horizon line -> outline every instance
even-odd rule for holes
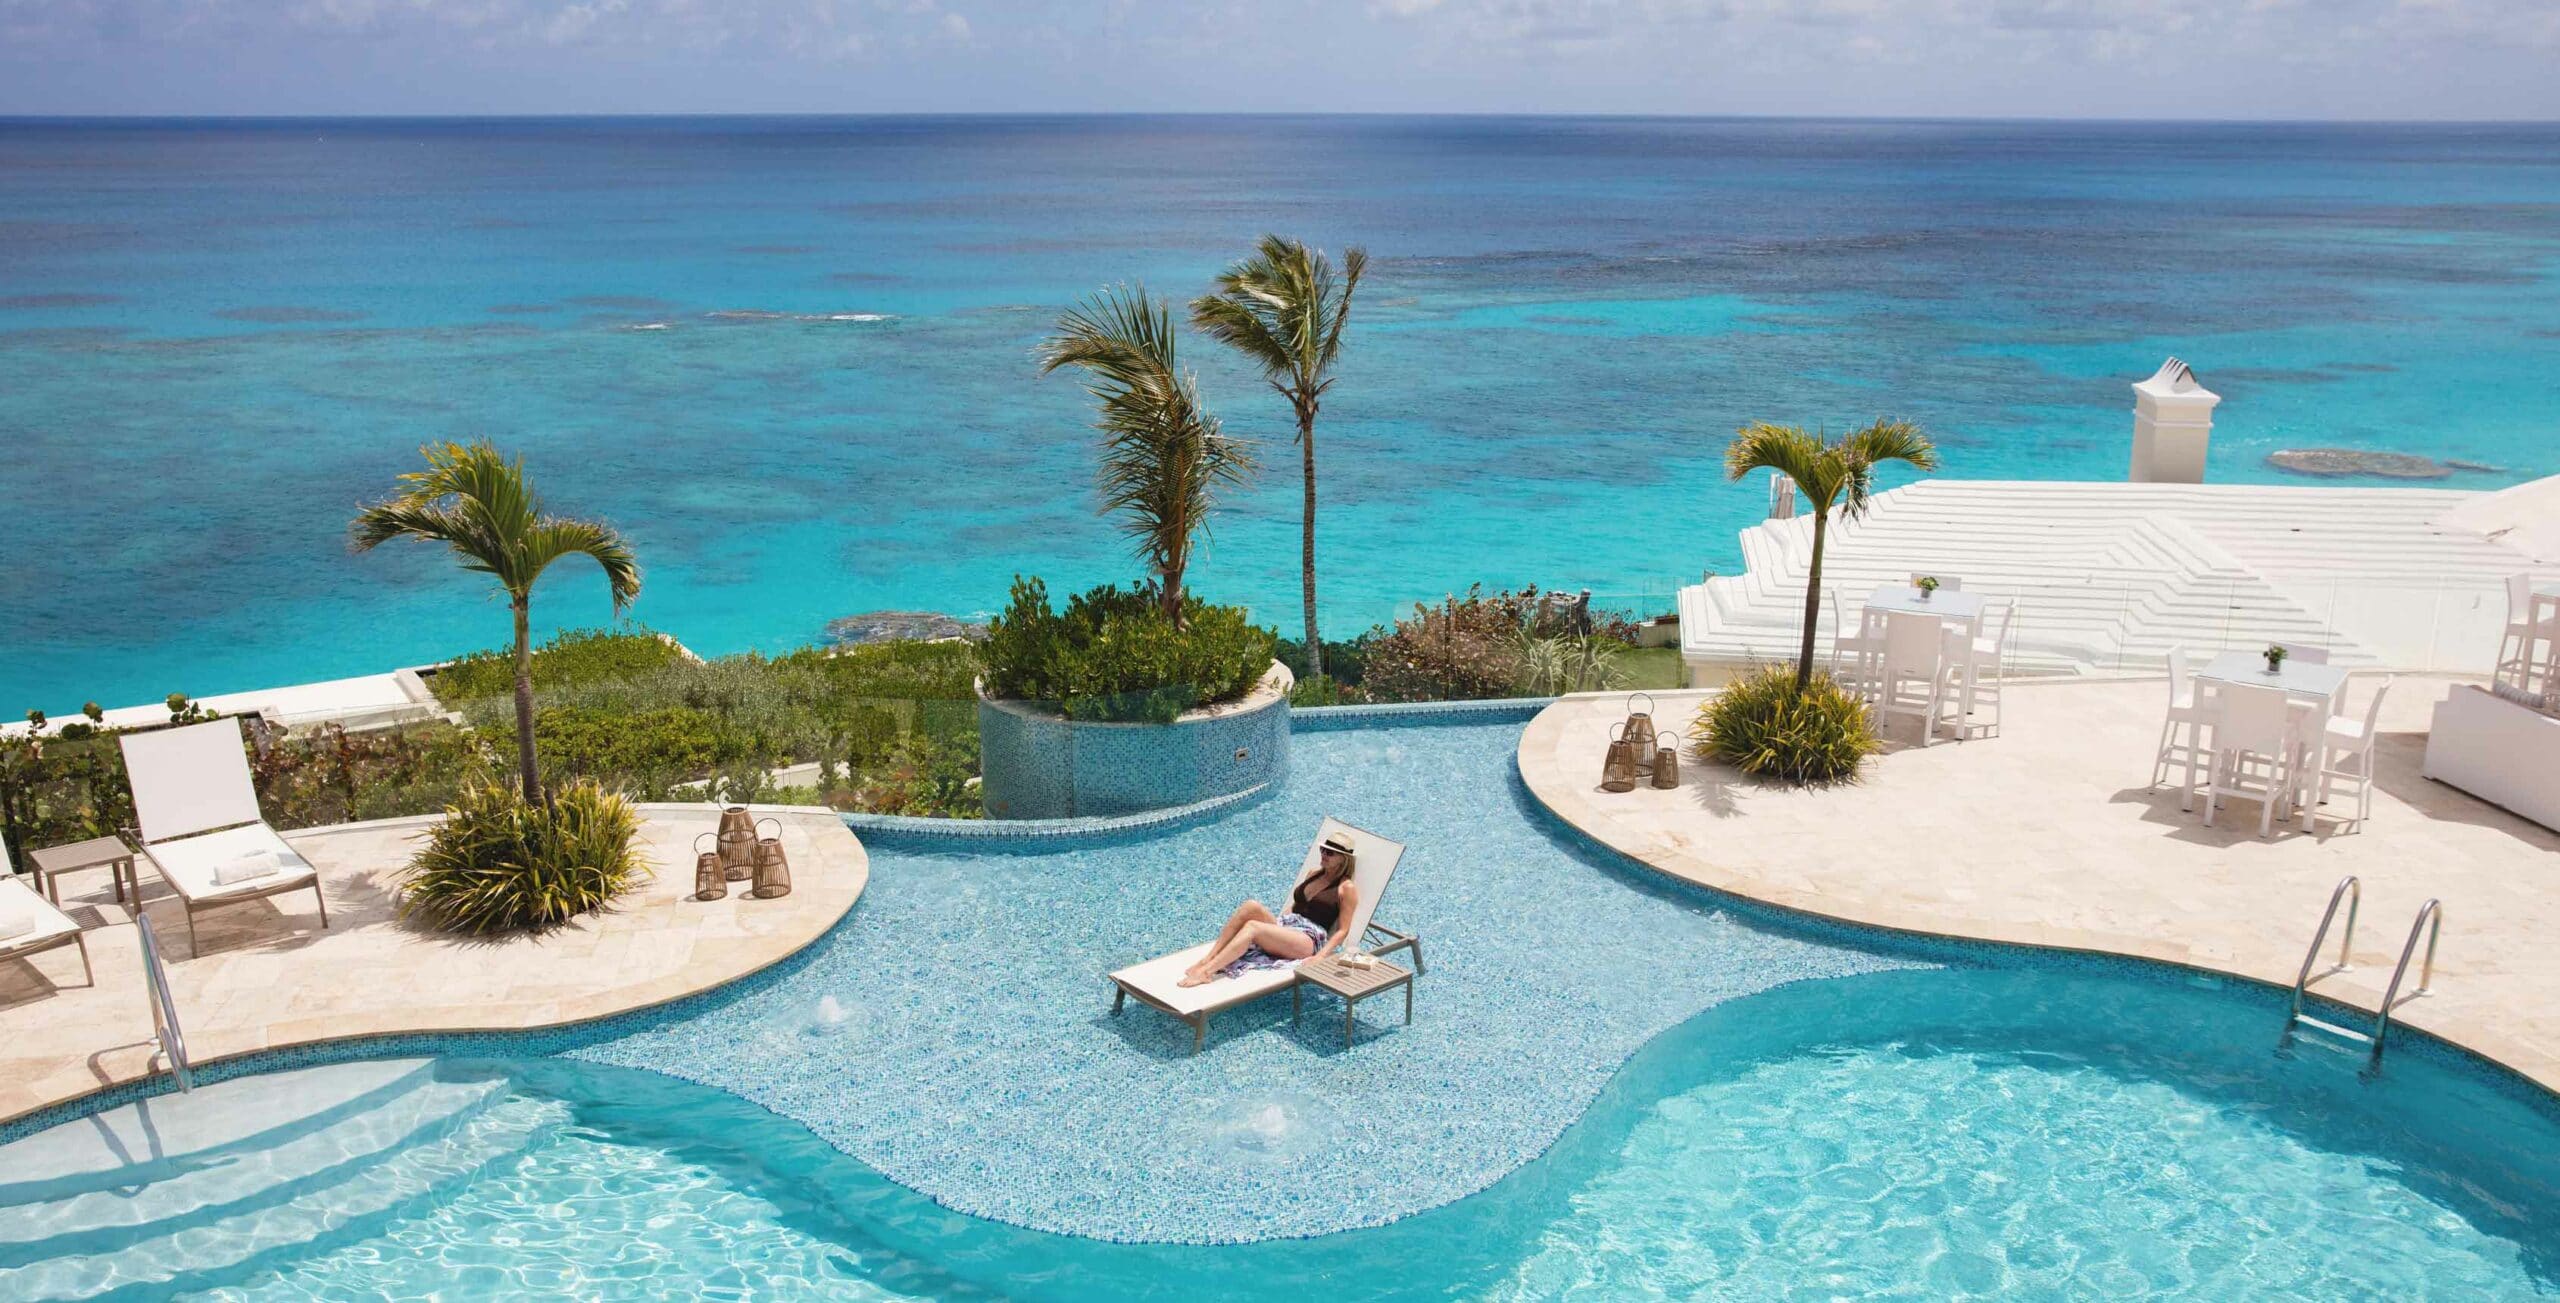
[[[1780,114],[1607,111],[1325,110],[922,110],[792,111],[582,112],[99,113],[0,113],[0,124],[203,122],[272,123],[323,122],[557,122],[750,120],[779,121],[1078,119],[1330,119],[1345,120],[1434,119],[1504,121],[1562,120],[1613,121],[1922,124],[2449,127],[2560,127],[2560,118],[2394,118],[2169,116],[2165,117],[1962,114]]]

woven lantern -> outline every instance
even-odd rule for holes
[[[765,823],[775,828],[773,836],[760,836],[754,847],[754,876],[751,894],[758,899],[772,899],[787,895],[791,889],[790,873],[786,855],[780,837],[781,826],[778,820],[767,818],[759,823],[759,832]]]
[[[717,834],[718,853],[725,877],[730,881],[748,880],[753,873],[756,837],[754,820],[745,806],[730,806],[721,813]]]
[[[1624,738],[1622,727],[1610,743],[1605,756],[1601,784],[1603,790],[1613,792],[1625,792],[1634,790],[1636,783],[1636,748]]]
[[[1656,730],[1650,715],[1655,705],[1649,694],[1639,692],[1630,695],[1628,702],[1629,713],[1623,728],[1623,738],[1633,748],[1634,762],[1638,769],[1650,769],[1654,748]],[[1638,708],[1638,700],[1642,700],[1642,707]]]
[[[696,840],[697,854],[696,887],[693,898],[698,901],[711,901],[725,898],[728,893],[727,881],[718,851],[702,849],[702,839],[714,837],[712,833],[704,833]]]
[[[1682,739],[1677,731],[1658,734],[1651,766],[1650,786],[1658,790],[1670,790],[1679,786],[1678,754]]]

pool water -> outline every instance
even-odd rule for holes
[[[2560,1171],[2549,1117],[2483,1079],[2412,1054],[2369,1083],[2342,1057],[2274,1058],[2260,1010],[2223,993],[2117,978],[1946,967],[1801,984],[1717,1007],[1646,1048],[1551,1151],[1482,1193],[1383,1227],[1231,1246],[1103,1243],[954,1214],[736,1096],[651,1073],[557,1058],[425,1061],[400,1078],[412,1093],[457,1090],[472,1102],[416,1141],[384,1143],[372,1117],[396,1113],[397,1094],[328,1127],[371,1132],[372,1161],[270,1176],[277,1191],[186,1214],[71,1257],[29,1261],[87,1209],[13,1186],[9,1223],[38,1238],[0,1249],[0,1295],[259,1299],[445,1296],[1226,1299],[1313,1289],[1338,1298],[1919,1297],[2527,1297],[2560,1294]],[[386,1208],[371,1179],[422,1150],[475,1158]],[[212,1086],[198,1100],[309,1086],[326,1068]],[[279,1222],[310,1233],[291,1241],[241,1227]],[[216,1170],[232,1156],[215,1149],[179,1167]],[[2174,1040],[2142,1035],[2143,1023],[2180,1027]]]
[[[2269,993],[2132,966],[1939,946],[1891,952],[1669,884],[1589,847],[1540,818],[1510,772],[1517,724],[1440,724],[1303,733],[1281,792],[1189,828],[1053,844],[872,838],[873,880],[853,914],[805,957],[710,997],[573,1034],[475,1038],[440,1059],[356,1062],[247,1077],[114,1111],[0,1147],[0,1298],[483,1296],[1225,1299],[1311,1290],[1350,1299],[1856,1296],[2524,1297],[2560,1293],[2560,1112],[2550,1099],[2451,1053],[2403,1041],[2378,1079],[2330,1051],[2274,1052],[2281,1002]],[[1190,941],[1244,894],[1274,894],[1325,813],[1411,842],[1379,916],[1421,930],[1430,962],[1412,1024],[1370,1008],[1350,1049],[1334,1012],[1293,1027],[1284,998],[1222,1016],[1200,1056],[1182,1025],[1142,1009],[1111,1017],[1103,971]]]

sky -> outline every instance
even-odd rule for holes
[[[2551,120],[2560,117],[2560,0],[1267,0],[1259,5],[1221,0],[0,0],[0,115],[1054,112],[1439,112],[2011,117]]]

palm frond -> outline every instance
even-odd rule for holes
[[[1200,399],[1193,377],[1179,369],[1172,310],[1139,287],[1111,287],[1065,313],[1038,353],[1044,373],[1072,365],[1086,372],[1085,388],[1100,404],[1096,427],[1105,436],[1099,481],[1104,510],[1121,518],[1120,527],[1169,594],[1178,588],[1195,535],[1203,531],[1220,490],[1241,481],[1253,464],[1249,446],[1226,435]]]
[[[536,576],[554,560],[580,554],[593,558],[605,573],[615,611],[623,611],[637,596],[641,583],[641,570],[627,542],[611,525],[596,521],[546,516],[538,518],[522,539],[523,566]]]
[[[1339,357],[1354,293],[1368,261],[1364,250],[1348,249],[1340,275],[1322,252],[1276,234],[1263,236],[1253,255],[1231,266],[1215,280],[1215,291],[1191,302],[1191,323],[1205,334],[1236,350],[1293,402],[1311,402],[1331,385],[1330,370]]]

